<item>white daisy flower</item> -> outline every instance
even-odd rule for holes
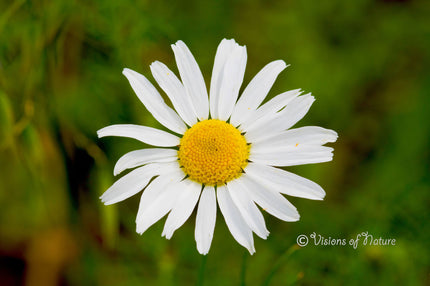
[[[309,94],[302,95],[300,90],[287,91],[262,104],[279,73],[287,67],[284,61],[278,60],[268,64],[251,80],[239,98],[239,91],[243,80],[247,58],[246,47],[238,45],[233,39],[229,40],[224,39],[217,48],[210,86],[209,98],[202,74],[196,61],[187,46],[181,40],[172,46],[181,80],[163,63],[156,61],[150,67],[154,78],[169,98],[175,110],[166,105],[157,89],[142,75],[127,68],[122,70],[140,100],[154,117],[172,133],[145,126],[127,124],[109,126],[98,130],[98,137],[113,136],[129,137],[157,147],[129,152],[120,158],[114,167],[114,176],[128,169],[137,168],[117,180],[100,198],[107,205],[117,203],[134,195],[143,189],[136,221],[136,231],[141,234],[168,213],[162,235],[170,239],[175,231],[185,223],[197,205],[195,236],[198,251],[202,254],[207,254],[212,243],[217,211],[217,203],[231,233],[238,243],[247,248],[252,255],[254,251],[253,232],[265,240],[269,234],[262,214],[257,205],[270,214],[284,221],[299,221],[299,212],[282,194],[321,201],[325,195],[324,190],[314,182],[279,168],[288,166],[331,161],[333,149],[322,145],[329,142],[335,142],[338,136],[335,131],[313,126],[289,129],[305,115],[314,101],[314,97]]]

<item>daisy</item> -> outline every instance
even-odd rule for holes
[[[162,235],[170,239],[175,231],[184,224],[197,206],[195,237],[198,252],[206,255],[210,248],[214,232],[217,210],[217,204],[233,237],[253,255],[254,251],[253,232],[265,240],[269,234],[260,208],[283,221],[299,221],[299,212],[283,195],[319,200],[324,198],[325,192],[317,183],[276,167],[282,167],[331,161],[333,149],[322,145],[337,140],[337,132],[319,127],[311,126],[289,129],[307,113],[315,98],[309,94],[302,95],[301,90],[287,91],[262,104],[277,77],[287,66],[283,60],[273,61],[265,66],[250,82],[239,98],[239,91],[243,80],[247,58],[246,47],[238,45],[233,39],[229,40],[224,39],[217,48],[208,97],[204,79],[197,63],[187,46],[181,40],[172,46],[179,72],[180,79],[164,64],[157,61],[151,64],[150,69],[156,81],[169,98],[175,110],[169,107],[155,87],[143,75],[126,68],[123,72],[140,100],[156,119],[172,133],[145,126],[126,124],[108,126],[97,131],[99,137],[112,136],[129,137],[157,147],[138,150],[127,153],[119,159],[114,168],[114,176],[126,170],[136,168],[115,182],[100,198],[105,205],[117,203],[134,195],[143,189],[136,220],[136,232],[141,234],[168,213]]]

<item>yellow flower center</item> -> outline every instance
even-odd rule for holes
[[[190,179],[206,185],[220,185],[239,177],[247,164],[249,155],[249,147],[244,137],[239,130],[227,122],[215,119],[209,119],[197,123],[185,132],[181,140],[178,155],[180,164],[184,172],[188,175]]]

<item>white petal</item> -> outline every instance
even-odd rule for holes
[[[165,92],[171,101],[176,110],[181,117],[189,126],[193,126],[197,122],[197,118],[195,110],[190,98],[181,82],[171,70],[167,66],[160,62],[157,61],[152,63],[150,67],[153,75],[156,80],[160,86]]]
[[[302,119],[309,109],[314,101],[314,97],[309,94],[294,98],[285,108],[277,113],[269,122],[259,121],[251,127],[246,130],[247,134],[247,140],[248,138],[252,141],[249,142],[255,142],[261,140],[266,139],[279,133],[291,127],[301,119]]]
[[[224,67],[223,76],[222,82],[220,90],[218,106],[218,119],[226,121],[230,116],[233,110],[235,104],[238,97],[240,87],[243,81],[246,66],[247,56],[246,47],[237,45],[234,49],[229,57],[226,62]]]
[[[132,138],[140,141],[147,144],[157,146],[163,147],[167,147],[178,146],[181,138],[161,130],[145,126],[136,125],[128,124],[118,124],[105,127],[97,131],[98,137],[115,136]]]
[[[126,68],[123,71],[123,73],[127,78],[136,94],[140,100],[154,117],[156,120],[169,129],[177,133],[182,134],[187,130],[186,126],[176,112],[168,106],[165,103],[161,96],[153,85],[142,75],[130,69]]]
[[[181,191],[180,189],[180,181],[183,177],[182,171],[178,170],[179,171],[168,175],[157,177],[146,189],[143,193],[140,201],[138,213],[136,219],[136,232],[141,234],[170,211],[174,205]]]
[[[217,120],[219,116],[218,113],[218,106],[220,94],[221,87],[223,79],[224,70],[225,64],[231,53],[238,44],[232,39],[228,40],[224,38],[219,45],[217,49],[213,68],[211,81],[210,88],[210,109],[211,117]]]
[[[265,124],[273,119],[276,115],[278,111],[279,111],[295,98],[301,94],[301,90],[299,89],[288,91],[278,95],[270,100],[266,103],[261,106],[256,110],[252,112],[249,119],[245,121],[240,125],[240,129],[244,131],[248,130],[252,125],[260,123]]]
[[[163,231],[162,235],[169,239],[171,238],[175,230],[182,226],[189,217],[193,211],[196,204],[199,198],[202,187],[202,185],[198,183],[191,180],[186,179],[181,182],[180,189],[180,193],[176,202],[166,221]]]
[[[251,178],[267,188],[285,194],[292,196],[317,200],[322,200],[325,196],[325,191],[317,184],[307,179],[281,169],[255,163],[249,163],[245,169],[246,174]]]
[[[161,194],[170,190],[171,191],[175,190],[179,183],[186,176],[181,169],[176,169],[162,174],[154,179],[148,187],[144,191],[142,194],[139,206],[139,211],[142,215],[146,210],[150,208],[153,203],[153,201],[157,199]]]
[[[102,201],[105,205],[108,205],[119,202],[132,196],[143,189],[147,185],[151,178],[155,176],[178,168],[178,162],[174,162],[172,163],[157,163],[149,164],[134,170],[118,180],[100,197]]]
[[[263,215],[261,213],[258,208],[252,200],[249,195],[246,189],[240,182],[240,180],[232,180],[227,185],[227,189],[233,201],[240,212],[242,216],[252,230],[259,236],[264,239],[266,239],[269,233],[266,227]]]
[[[247,248],[252,255],[255,251],[253,240],[252,232],[243,218],[241,214],[233,202],[225,186],[219,186],[217,189],[217,193],[218,203],[222,214],[231,233],[238,243]]]
[[[200,121],[204,120],[208,118],[209,110],[208,96],[203,76],[197,63],[192,54],[186,45],[182,41],[178,41],[175,45],[172,45],[172,47],[183,84],[192,101],[195,110]]]
[[[197,244],[197,248],[200,254],[206,255],[210,248],[213,236],[215,226],[217,209],[216,206],[216,199],[214,187],[210,186],[206,186],[202,192],[199,203],[196,217],[195,238]]]
[[[127,169],[132,168],[143,165],[148,163],[161,162],[172,162],[177,160],[178,151],[172,149],[150,148],[147,149],[137,150],[127,153],[120,158],[117,162],[114,168],[114,174],[115,176]]]
[[[274,166],[292,166],[306,164],[319,163],[331,161],[333,157],[333,148],[324,146],[312,145],[298,145],[297,147],[293,147],[286,149],[281,152],[274,150],[266,149],[264,153],[253,153],[251,146],[251,150],[249,160],[262,164]]]
[[[300,217],[298,213],[296,208],[284,197],[279,193],[270,189],[266,188],[245,174],[236,180],[240,180],[246,187],[252,199],[266,211],[276,217],[282,220],[287,221],[297,221]]]
[[[251,81],[245,89],[237,103],[231,117],[231,124],[237,126],[249,119],[254,110],[259,106],[267,95],[269,91],[273,85],[279,73],[283,71],[287,66],[284,61],[278,60],[270,63],[265,66]]]
[[[338,136],[335,131],[315,126],[307,126],[299,128],[287,130],[269,139],[256,142],[252,144],[252,148],[254,153],[264,152],[266,150],[278,151],[282,151],[292,147],[296,147],[300,145],[321,145],[325,144],[329,142],[335,142]]]

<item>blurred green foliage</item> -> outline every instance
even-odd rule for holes
[[[265,216],[271,234],[267,241],[256,238],[256,254],[249,257],[230,235],[219,212],[213,243],[206,262],[203,285],[240,285],[242,276],[248,285],[259,285],[266,281],[273,285],[359,285],[368,281],[373,285],[428,285],[430,281],[430,187],[430,19],[430,3],[426,1],[375,1],[365,0],[343,1],[272,1],[254,0],[216,1],[0,1],[0,268],[1,285],[192,285],[197,282],[202,259],[194,245],[194,216],[168,241],[160,237],[163,222],[158,223],[141,236],[135,233],[135,217],[138,205],[138,195],[114,206],[103,206],[97,197],[115,180],[112,173],[115,160],[128,151],[142,147],[140,143],[118,138],[96,139],[96,129],[115,123],[134,123],[162,128],[143,107],[121,74],[122,68],[128,67],[143,73],[154,82],[149,72],[149,63],[158,59],[177,71],[169,45],[180,39],[187,43],[197,59],[208,84],[216,48],[222,38],[234,38],[249,49],[245,84],[269,61],[282,58],[291,65],[279,78],[269,96],[289,89],[300,88],[313,92],[318,101],[299,125],[317,125],[336,130],[340,135],[335,147],[334,162],[296,167],[289,169],[321,184],[328,194],[323,202],[291,198],[302,215],[298,223],[287,223]],[[315,232],[326,237],[349,239],[366,230],[377,237],[396,238],[396,246],[308,246],[300,249],[294,246],[298,235]]]

